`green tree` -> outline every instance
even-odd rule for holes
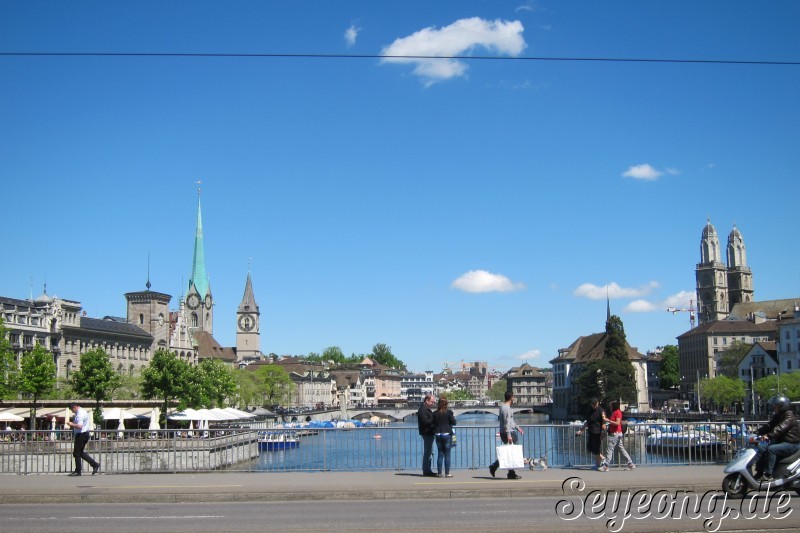
[[[218,407],[223,407],[226,399],[232,396],[236,390],[237,384],[232,371],[225,363],[218,359],[205,359],[199,363],[198,367],[201,373],[204,405],[211,408]]]
[[[581,406],[588,406],[590,398],[597,397],[605,406],[611,401],[635,403],[637,393],[634,369],[628,357],[626,338],[622,321],[616,316],[610,316],[606,323],[605,347],[602,358],[580,365],[579,372],[575,381],[577,389],[577,400]]]
[[[373,345],[371,358],[380,364],[392,368],[400,369],[405,368],[405,364],[394,355],[391,350],[391,346],[381,343]]]
[[[236,383],[236,389],[233,394],[232,399],[232,404],[240,409],[246,409],[256,404],[259,388],[258,377],[254,371],[243,369],[234,369],[233,376]]]
[[[731,345],[726,349],[718,353],[716,362],[718,375],[723,375],[730,378],[735,379],[739,378],[738,365],[742,359],[753,346],[739,341],[733,341]]]
[[[164,349],[159,349],[154,353],[150,364],[142,370],[141,388],[143,397],[147,399],[162,399],[161,419],[162,427],[166,427],[166,417],[171,403],[177,403],[178,409],[182,410],[186,408],[195,395],[197,386],[194,379],[192,368],[186,361],[179,359],[175,353]]]
[[[8,337],[8,332],[4,325],[3,319],[0,315],[0,401],[7,399],[12,399],[16,394],[16,379],[18,371],[18,367],[15,355],[10,344]]]
[[[800,400],[800,372],[792,372],[779,375],[770,375],[756,380],[754,384],[754,390],[760,397],[766,401],[775,395],[784,394],[792,401]]]
[[[52,354],[42,346],[37,344],[31,351],[23,354],[17,381],[17,387],[20,393],[31,398],[33,403],[30,429],[35,429],[37,402],[54,389],[56,382],[56,375],[57,369]]]
[[[102,424],[102,403],[111,399],[114,392],[119,386],[121,382],[120,376],[114,369],[107,353],[101,348],[96,348],[83,354],[80,359],[80,368],[74,371],[70,380],[72,388],[82,398],[92,399],[94,403],[93,419],[96,425]]]
[[[735,402],[739,402],[743,400],[745,396],[745,383],[738,379],[733,379],[723,375],[712,378],[705,378],[700,381],[700,388],[701,400],[706,406],[707,410],[709,405],[718,409],[722,409],[728,407]]]
[[[679,352],[677,346],[673,345],[668,345],[663,347],[661,369],[659,373],[660,384],[662,389],[672,389],[677,388],[680,384]]]
[[[330,361],[337,365],[341,365],[345,362],[346,358],[343,352],[340,347],[336,346],[332,346],[325,349],[322,354],[322,360],[326,362]]]
[[[504,401],[504,396],[507,389],[507,384],[506,380],[501,379],[494,382],[489,390],[487,394],[490,399],[497,401]]]
[[[120,384],[114,394],[115,398],[119,400],[133,400],[138,399],[141,395],[141,383],[142,379],[141,376],[120,375]]]
[[[276,365],[263,365],[255,371],[260,393],[263,399],[263,405],[266,406],[277,404],[283,405],[287,404],[294,389],[294,385],[289,375],[283,367]]]
[[[475,399],[474,395],[469,391],[465,389],[456,389],[458,390],[450,391],[443,395],[450,401],[472,400]]]

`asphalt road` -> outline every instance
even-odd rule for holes
[[[615,512],[613,502],[607,502],[593,514],[590,502],[551,497],[503,499],[482,498],[373,501],[335,501],[160,504],[156,503],[92,504],[7,504],[0,507],[0,523],[3,531],[45,533],[138,532],[213,533],[263,531],[301,531],[305,533],[320,531],[418,531],[455,532],[516,531],[551,532],[555,530],[588,532],[601,531],[800,531],[800,509],[794,510],[796,502],[789,496],[783,500],[761,498],[753,500],[721,502],[710,497],[701,501],[696,513],[691,502],[673,505],[670,512],[659,513],[651,504],[649,519],[636,518],[636,505],[627,505],[632,515],[626,520],[608,523],[608,519],[623,517],[626,504],[619,501]]]

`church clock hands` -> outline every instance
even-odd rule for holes
[[[200,303],[199,298],[197,294],[190,294],[187,299],[187,306],[191,309],[196,309],[198,308]]]

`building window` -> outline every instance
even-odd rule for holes
[[[787,369],[791,369],[792,368],[792,364],[791,360],[787,360],[786,363],[787,361]]]
[[[73,364],[72,360],[67,360],[65,367],[65,377],[66,379],[70,379],[72,372],[73,368]]]
[[[198,317],[196,313],[192,313],[191,318],[191,327],[198,327]]]
[[[144,325],[144,316],[141,312],[139,315],[139,325]]]

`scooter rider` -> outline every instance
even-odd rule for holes
[[[792,410],[790,410],[791,404],[786,396],[781,395],[772,397],[767,404],[772,405],[773,415],[769,422],[757,430],[762,442],[759,446],[759,470],[763,470],[763,474],[759,480],[763,482],[773,481],[772,475],[778,459],[790,456],[800,450],[800,423]]]

